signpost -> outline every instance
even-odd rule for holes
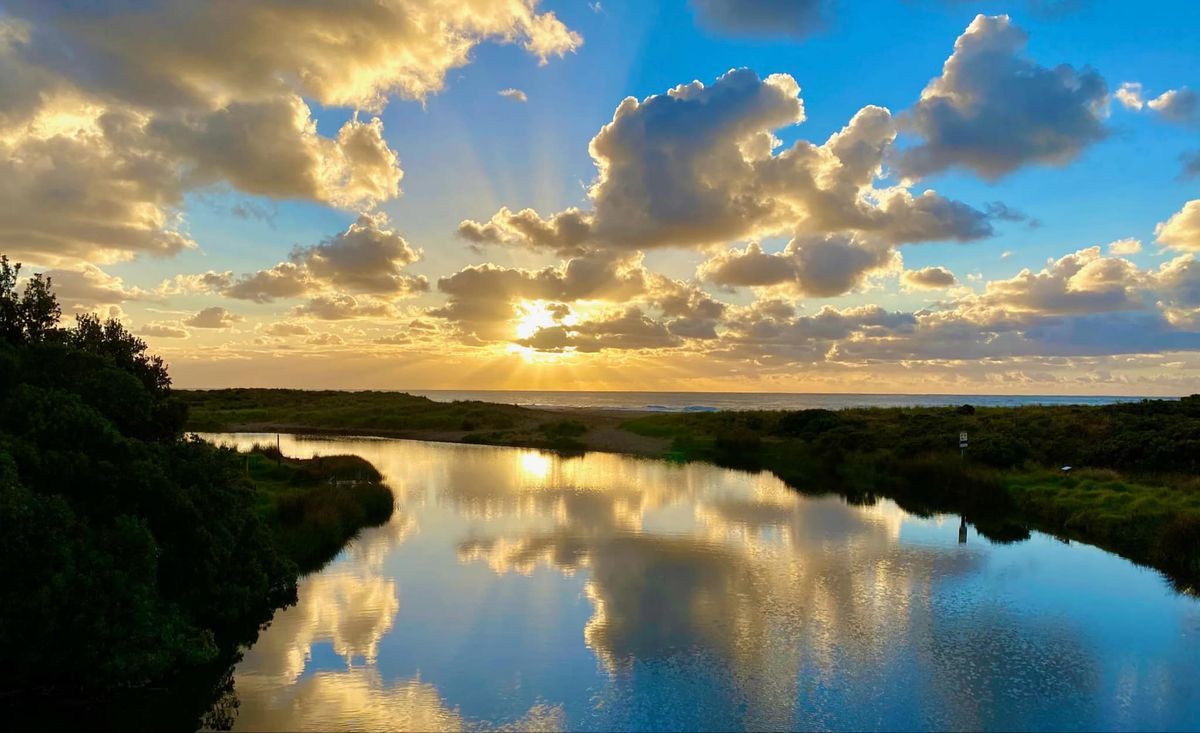
[[[965,430],[959,433],[960,453],[960,457],[965,456],[965,451],[968,446],[968,434]]]

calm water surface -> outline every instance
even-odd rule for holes
[[[389,525],[366,532],[325,569],[302,580],[298,605],[280,612],[234,671],[239,710],[234,730],[667,729],[1200,729],[1200,601],[1177,594],[1156,574],[1101,551],[1040,536],[1009,546],[992,545],[972,530],[960,545],[958,517],[914,518],[887,501],[870,507],[849,506],[839,497],[806,498],[769,475],[600,454],[568,459],[529,450],[371,439],[332,440],[283,437],[284,453],[299,456],[355,452],[378,466],[397,496],[397,511]],[[210,436],[245,448],[266,435]]]

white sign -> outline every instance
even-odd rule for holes
[[[965,448],[968,442],[968,433],[964,431],[960,433],[959,439],[960,443],[960,447]]]

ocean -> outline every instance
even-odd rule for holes
[[[476,400],[495,403],[548,408],[589,408],[665,412],[693,412],[727,410],[793,410],[819,408],[947,406],[970,404],[977,406],[1062,405],[1096,405],[1138,401],[1146,398],[1134,396],[1018,395],[868,394],[681,392],[598,391],[404,390],[412,394],[424,396],[436,401]]]

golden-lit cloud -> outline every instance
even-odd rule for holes
[[[447,73],[468,63],[473,49],[482,42],[518,43],[542,63],[577,49],[583,41],[551,12],[537,12],[537,0],[353,0],[343,3],[282,0],[210,5],[178,0],[82,7],[71,4],[18,0],[7,4],[0,25],[0,217],[0,249],[39,264],[116,262],[144,254],[172,255],[195,245],[182,221],[184,194],[218,184],[265,197],[308,200],[348,209],[368,209],[399,194],[403,173],[398,157],[385,140],[381,119],[350,114],[332,138],[321,135],[308,102],[378,114],[392,97],[420,100],[443,89]]]
[[[1186,203],[1181,210],[1177,212],[1165,221],[1158,224],[1155,230],[1156,241],[1166,247],[1181,251],[1200,251],[1200,199],[1194,199]]]
[[[698,248],[743,238],[788,232],[806,237],[838,233],[864,233],[885,244],[947,239],[967,242],[993,233],[986,214],[927,190],[916,196],[904,186],[874,187],[897,131],[889,110],[866,106],[821,146],[802,140],[781,152],[774,132],[806,119],[798,82],[786,73],[761,78],[749,69],[735,69],[718,78],[710,87],[696,81],[641,100],[627,98],[617,107],[612,120],[594,136],[588,148],[599,175],[589,190],[591,211],[570,208],[544,219],[532,209],[499,211],[487,222],[463,221],[458,234],[473,244],[515,245],[570,256],[594,247],[625,250],[664,247]]]

